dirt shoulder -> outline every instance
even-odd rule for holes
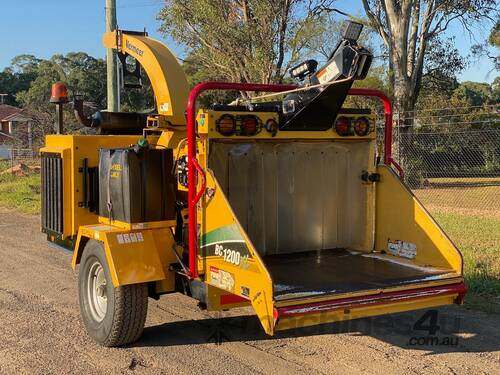
[[[279,374],[307,373],[342,374],[415,373],[489,374],[500,373],[500,317],[459,307],[439,308],[439,343],[426,339],[426,332],[413,330],[414,323],[423,315],[423,311],[328,325],[281,333],[272,339],[263,335],[257,321],[245,311],[218,314],[199,311],[194,301],[179,295],[164,296],[158,301],[150,300],[146,331],[142,339],[130,347],[115,349],[100,348],[85,335],[79,316],[75,276],[70,267],[71,254],[49,246],[40,232],[38,218],[0,209],[0,373],[145,373],[205,373],[227,374],[268,373]]]

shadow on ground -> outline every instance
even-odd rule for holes
[[[369,336],[402,348],[428,351],[432,354],[460,352],[488,352],[500,350],[500,341],[496,335],[500,319],[491,315],[481,314],[488,317],[492,326],[484,325],[479,317],[474,318],[476,312],[468,311],[462,307],[454,307],[437,310],[427,310],[340,322],[279,332],[273,338],[265,335],[257,318],[253,316],[224,317],[213,312],[213,316],[204,319],[172,322],[146,328],[141,340],[132,346],[169,346],[205,344],[210,343],[223,345],[228,342],[237,342],[271,340],[311,336],[349,334],[353,336]],[[438,327],[437,332],[429,335],[429,329]]]

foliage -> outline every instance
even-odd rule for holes
[[[466,81],[460,84],[457,83],[455,88],[449,92],[437,90],[424,91],[418,100],[416,110],[410,113],[395,116],[410,117],[413,124],[413,134],[402,134],[397,137],[401,142],[400,146],[404,153],[408,180],[414,187],[418,187],[425,182],[426,177],[437,176],[446,177],[466,175],[488,175],[500,173],[500,129],[498,125],[497,107],[500,103],[497,86],[484,83]]]
[[[141,74],[142,88],[127,89],[121,90],[120,98],[121,100],[121,105],[120,110],[124,112],[150,112],[155,110],[155,100],[153,92],[150,81],[146,73],[142,69]]]
[[[486,41],[473,45],[471,49],[474,56],[477,58],[484,56],[490,59],[494,66],[494,70],[500,70],[500,56],[498,50],[500,47],[500,21],[497,20],[490,33]]]
[[[465,81],[454,91],[454,96],[466,102],[470,106],[478,106],[490,104],[497,104],[492,102],[495,100],[492,97],[492,88],[489,84],[477,82]]]
[[[242,82],[281,83],[290,67],[297,63],[311,52],[309,47],[314,37],[320,33],[322,25],[323,9],[331,4],[333,0],[237,0],[167,0],[158,17],[162,24],[160,30],[165,34],[171,35],[175,40],[186,47],[190,60],[202,67],[206,75],[228,81]]]
[[[491,31],[489,36],[488,38],[488,42],[491,46],[495,47],[500,48],[500,21],[497,21],[495,25]]]
[[[38,59],[30,55],[21,55],[13,58],[11,70],[18,74],[31,76],[32,80],[27,88],[16,93],[16,100],[34,120],[33,125],[34,138],[40,142],[45,134],[52,132],[52,125],[55,121],[55,106],[49,102],[52,84],[59,81],[63,82],[67,85],[70,99],[75,95],[79,94],[93,100],[92,107],[103,107],[105,99],[105,63],[102,59],[97,59],[82,52],[73,52],[66,55],[55,55],[48,60]],[[67,131],[74,131],[80,128],[76,121],[69,105],[65,105],[64,118]]]
[[[396,108],[400,111],[413,111],[422,85],[422,80],[425,74],[438,74],[438,76],[448,76],[457,72],[463,67],[463,63],[455,48],[452,40],[443,41],[443,34],[453,22],[460,24],[472,34],[471,26],[477,25],[480,20],[490,19],[498,13],[495,0],[405,0],[401,1],[391,0],[363,0],[364,9],[371,25],[381,37],[388,53],[389,68],[393,78],[391,84],[394,89],[394,100]]]
[[[36,77],[36,68],[40,60],[39,60],[34,56],[25,54],[14,57],[11,62],[11,66],[4,69],[4,71],[0,73],[0,93],[7,94],[7,95],[4,99],[5,104],[16,106],[21,105],[16,99],[17,92],[19,92],[28,90],[32,82]]]
[[[106,108],[106,63],[103,59],[95,58],[83,52],[71,52],[65,55],[55,55],[47,60],[39,59],[32,55],[18,55],[12,61],[11,66],[0,73],[0,92],[5,92],[9,94],[6,103],[21,106],[32,119],[33,135],[36,143],[42,142],[44,135],[52,131],[55,120],[55,106],[49,102],[52,84],[59,81],[66,83],[70,101],[76,95],[81,95],[85,100],[86,112],[92,112]],[[155,105],[150,83],[147,75],[143,73],[143,87],[139,89],[122,90],[121,100],[122,104],[122,111],[136,111],[153,110]],[[85,132],[74,116],[71,105],[67,104],[64,111],[65,131],[70,132]],[[25,142],[26,137],[19,136],[15,139]],[[17,147],[27,147],[24,143]]]

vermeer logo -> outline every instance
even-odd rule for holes
[[[133,45],[128,41],[126,41],[126,47],[140,56],[143,56],[144,52],[144,51]]]

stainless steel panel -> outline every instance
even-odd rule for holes
[[[239,220],[257,249],[261,254],[274,254],[336,248],[359,247],[364,241],[366,220],[366,187],[360,179],[362,171],[367,169],[370,142],[351,143],[329,142],[235,143],[213,142],[210,147],[209,166],[214,172]]]

